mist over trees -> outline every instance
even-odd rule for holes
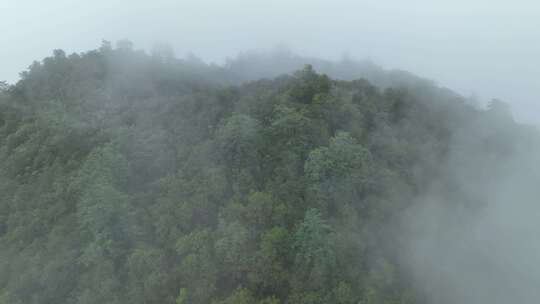
[[[224,303],[312,303],[489,303],[527,302],[533,295],[528,284],[507,293],[505,277],[486,283],[486,290],[493,290],[498,297],[479,295],[459,284],[458,274],[445,272],[449,266],[461,271],[465,278],[485,280],[491,264],[499,265],[497,256],[487,260],[483,246],[444,247],[455,237],[477,230],[471,227],[486,210],[507,210],[502,193],[527,193],[527,198],[537,198],[538,162],[540,139],[537,129],[514,122],[505,103],[495,99],[486,110],[477,108],[467,99],[406,72],[384,70],[374,64],[343,59],[340,63],[298,56],[286,51],[271,53],[243,53],[223,66],[209,65],[194,57],[178,60],[169,46],[158,46],[149,54],[135,49],[130,41],[119,41],[115,47],[105,40],[100,48],[76,55],[54,50],[53,55],[31,65],[16,84],[0,83],[0,304],[27,303]],[[464,266],[443,251],[461,254],[470,247],[476,260],[487,263],[478,277],[471,277]],[[504,187],[496,177],[515,172],[526,161],[530,179],[516,187]]]

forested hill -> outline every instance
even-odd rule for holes
[[[463,186],[457,167],[479,183],[505,170],[511,155],[523,150],[537,151],[539,139],[536,129],[514,123],[507,106],[495,100],[486,110],[476,108],[460,96],[405,72],[389,72],[367,63],[317,61],[297,69],[303,58],[290,55],[274,57],[241,56],[224,66],[208,65],[195,59],[178,60],[166,49],[149,54],[134,50],[127,41],[114,48],[105,42],[100,49],[70,56],[57,49],[52,56],[31,65],[17,84],[0,87],[0,303],[78,303],[177,303],[256,304],[299,303],[432,303],[433,298],[409,272],[409,265],[402,257],[408,244],[402,233],[403,217],[419,197],[436,191],[441,204],[458,205],[472,214],[487,203]],[[297,71],[285,75],[291,66]]]

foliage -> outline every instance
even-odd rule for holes
[[[243,83],[252,64],[263,64],[269,58],[241,57],[222,68],[195,60],[177,60],[165,46],[150,55],[135,50],[129,41],[121,41],[115,49],[106,40],[98,50],[68,55],[58,49],[53,56],[32,64],[13,87],[0,82],[0,295],[0,303],[261,303],[422,303],[412,290],[398,255],[401,248],[390,231],[391,223],[412,201],[412,195],[427,191],[431,177],[440,175],[449,150],[464,151],[453,136],[465,133],[464,142],[479,149],[489,146],[485,167],[502,167],[506,155],[517,145],[531,146],[529,139],[539,135],[515,123],[503,103],[495,100],[486,111],[469,106],[463,98],[409,74],[386,72],[370,64],[332,65],[320,61],[317,65],[346,79],[356,75],[368,75],[376,86],[366,79],[334,80],[308,65],[292,75]],[[472,201],[452,191],[450,177],[447,190],[457,200]],[[281,61],[294,63],[299,59],[282,53]],[[505,125],[504,129],[492,129],[492,124]],[[271,63],[266,74],[276,74]]]

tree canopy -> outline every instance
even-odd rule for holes
[[[538,143],[538,134],[514,122],[503,103],[495,100],[487,110],[477,109],[462,97],[407,73],[387,72],[371,64],[332,65],[319,61],[323,75],[310,64],[292,74],[249,70],[249,62],[272,60],[264,57],[241,57],[222,67],[191,60],[175,59],[167,47],[155,48],[153,56],[134,49],[129,41],[120,41],[115,49],[107,41],[97,50],[68,55],[60,50],[39,62],[34,62],[15,85],[0,84],[0,293],[0,304],[15,303],[178,303],[254,303],[263,304],[292,303],[428,303],[423,294],[416,291],[397,255],[403,249],[390,228],[418,194],[430,190],[430,181],[445,174],[443,165],[452,151],[460,151],[464,144],[480,150],[490,145],[486,168],[501,168],[509,152],[517,146],[530,146],[531,133]],[[447,190],[457,201],[471,201],[465,192],[452,191],[452,176],[448,176]],[[299,61],[297,57],[282,54],[281,61]],[[492,128],[494,121],[505,128],[498,131]]]

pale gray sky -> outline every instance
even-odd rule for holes
[[[0,79],[13,83],[18,79],[18,73],[27,67],[32,61],[49,55],[54,48],[62,48],[68,52],[81,51],[97,48],[103,38],[112,41],[128,38],[139,48],[148,48],[156,42],[168,42],[180,56],[191,51],[203,59],[219,62],[241,51],[253,49],[268,49],[278,44],[288,44],[292,50],[301,54],[329,58],[339,58],[345,52],[358,59],[369,58],[387,68],[404,69],[434,80],[441,85],[455,90],[465,95],[475,94],[483,99],[499,98],[511,103],[519,120],[540,123],[540,2],[531,0],[498,1],[494,0],[355,0],[220,0],[91,0],[0,0]]]

